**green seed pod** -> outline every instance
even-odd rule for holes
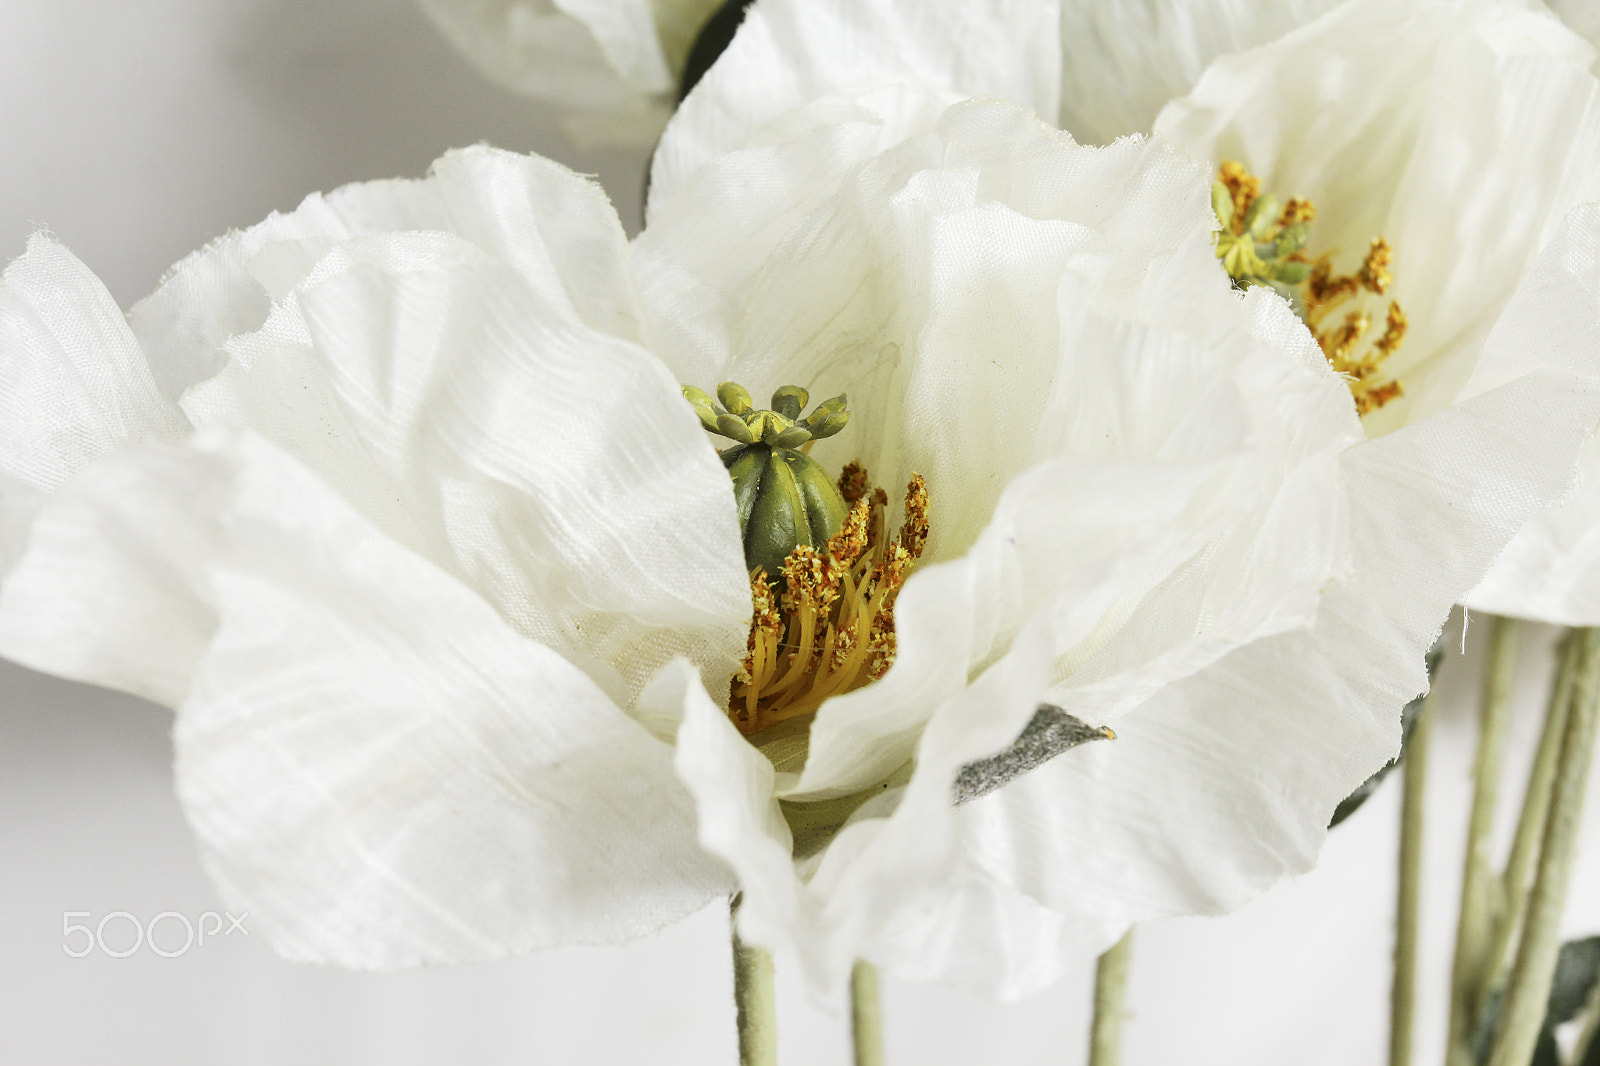
[[[712,432],[717,432],[719,428],[717,418],[722,413],[710,396],[703,391],[692,386],[684,386],[682,391],[684,396],[695,410],[703,427]]]
[[[1277,256],[1286,257],[1302,249],[1306,245],[1309,235],[1309,225],[1302,220],[1284,228],[1276,239]]]
[[[745,557],[749,569],[762,568],[775,584],[781,577],[783,561],[798,545],[821,546],[842,527],[847,510],[838,489],[819,463],[800,452],[761,444],[749,445],[728,469],[735,482],[735,495],[743,522]],[[744,500],[749,499],[749,510],[745,511]]]
[[[739,443],[748,444],[756,441],[756,436],[745,422],[733,414],[722,414],[717,417],[715,432],[734,440]]]
[[[793,426],[773,436],[769,442],[773,447],[783,449],[796,449],[813,438],[812,432],[804,426]]]
[[[844,393],[819,404],[806,419],[796,422],[810,395],[800,386],[783,386],[773,394],[771,410],[753,410],[748,391],[734,382],[723,382],[718,389],[719,407],[701,390],[686,386],[683,393],[707,429],[736,443],[719,454],[732,480],[747,567],[764,569],[773,584],[781,584],[783,560],[798,546],[820,547],[841,529],[848,510],[834,481],[815,460],[795,449],[814,438],[832,436],[850,420]]]
[[[734,382],[727,381],[719,384],[717,392],[718,398],[724,407],[732,414],[742,416],[748,414],[754,409],[750,394],[741,386]]]
[[[798,419],[809,400],[809,392],[801,386],[787,385],[776,389],[771,398],[771,409],[791,421]]]
[[[840,411],[806,427],[812,439],[821,439],[832,436],[842,430],[849,421],[850,416],[848,411]]]
[[[1254,237],[1261,238],[1266,236],[1280,215],[1282,204],[1276,197],[1270,194],[1263,194],[1253,201],[1245,216],[1245,229]]]
[[[799,423],[809,429],[813,439],[821,439],[837,433],[848,422],[849,416],[846,406],[846,394],[840,394],[817,405],[811,414]]]
[[[1311,263],[1293,260],[1281,262],[1275,266],[1274,275],[1275,279],[1289,285],[1297,285],[1305,280],[1309,275],[1313,267]]]

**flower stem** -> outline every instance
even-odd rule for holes
[[[738,913],[742,897],[735,895],[731,901],[730,912],[735,1006],[740,1066],[776,1066],[777,1050],[773,964],[770,954],[763,949],[745,943],[738,934]]]
[[[1495,617],[1492,622],[1489,664],[1481,702],[1478,745],[1474,763],[1474,790],[1468,829],[1451,989],[1450,1035],[1447,1066],[1473,1066],[1472,1038],[1476,1025],[1475,1009],[1480,996],[1498,900],[1493,897],[1498,889],[1491,865],[1490,848],[1520,636],[1515,619]]]
[[[1131,947],[1132,929],[1100,957],[1097,964],[1093,1019],[1090,1039],[1089,1066],[1115,1066],[1119,1062],[1124,999]]]
[[[1424,820],[1424,801],[1433,710],[1431,691],[1419,710],[1415,730],[1404,752],[1402,779],[1403,784],[1394,960],[1391,1000],[1390,1066],[1410,1066],[1413,1044]]]
[[[1566,716],[1535,877],[1515,963],[1507,989],[1500,1027],[1487,1066],[1521,1066],[1529,1061],[1543,1021],[1560,945],[1560,923],[1575,851],[1600,711],[1600,629],[1579,630],[1573,643],[1579,650],[1571,703]]]
[[[851,1017],[855,1066],[882,1066],[884,1060],[878,975],[875,966],[863,960],[858,960],[854,965],[851,977]]]
[[[1474,1017],[1482,1019],[1493,994],[1505,986],[1520,938],[1527,897],[1552,792],[1567,714],[1572,700],[1580,642],[1574,631],[1562,642],[1556,677],[1551,689],[1539,744],[1525,789],[1511,851],[1500,880],[1501,907],[1482,974]]]

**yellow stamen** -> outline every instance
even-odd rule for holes
[[[730,716],[740,730],[748,735],[816,710],[828,697],[858,688],[883,676],[893,662],[896,644],[892,611],[898,592],[925,549],[929,532],[927,487],[922,476],[914,474],[907,488],[904,520],[895,539],[886,537],[886,494],[880,489],[869,491],[865,469],[852,462],[840,476],[840,489],[852,508],[839,532],[820,550],[809,546],[798,547],[783,561],[783,594],[778,597],[760,569],[752,573],[753,622],[744,666],[735,677],[730,698]]]
[[[1373,238],[1362,264],[1354,274],[1335,275],[1330,253],[1311,260],[1302,249],[1306,234],[1304,227],[1290,231],[1289,227],[1313,222],[1317,209],[1308,199],[1290,199],[1270,227],[1257,222],[1246,232],[1245,217],[1261,195],[1260,181],[1240,164],[1230,160],[1219,167],[1219,181],[1232,199],[1233,213],[1218,243],[1218,254],[1238,285],[1268,285],[1292,298],[1333,369],[1347,379],[1358,413],[1364,416],[1404,393],[1401,381],[1383,376],[1382,365],[1400,346],[1408,326],[1399,302],[1389,301],[1381,336],[1369,340],[1374,318],[1361,304],[1363,294],[1385,296],[1392,282],[1393,249],[1382,237]],[[1325,325],[1336,311],[1344,310],[1337,325]]]

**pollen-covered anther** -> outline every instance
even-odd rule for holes
[[[883,676],[893,662],[896,644],[892,609],[898,593],[925,547],[928,531],[928,495],[924,479],[914,475],[907,489],[905,521],[895,537],[887,537],[884,511],[888,496],[881,489],[869,490],[865,470],[853,462],[841,478],[859,490],[838,532],[820,549],[798,545],[783,562],[783,594],[776,598],[759,569],[751,578],[755,615],[745,667],[733,680],[729,713],[742,732],[753,733],[816,710],[828,697],[855,689]]]
[[[1251,174],[1237,161],[1224,161],[1220,168],[1220,180],[1230,194],[1233,204],[1233,215],[1237,225],[1241,226],[1249,206],[1260,196],[1260,179]],[[1241,228],[1234,228],[1235,233],[1243,232]]]
[[[846,503],[852,505],[865,496],[869,488],[865,469],[859,462],[851,461],[845,465],[838,478],[838,486],[841,496]]]
[[[1222,163],[1212,197],[1213,208],[1223,226],[1216,238],[1216,254],[1237,287],[1266,286],[1288,299],[1317,340],[1332,369],[1347,378],[1356,409],[1363,416],[1403,394],[1401,381],[1384,376],[1382,364],[1399,348],[1406,331],[1406,319],[1397,302],[1390,301],[1381,334],[1370,338],[1374,317],[1367,294],[1385,296],[1392,282],[1393,249],[1383,237],[1374,237],[1360,266],[1354,274],[1336,274],[1331,252],[1312,259],[1306,249],[1317,208],[1308,200],[1293,197],[1280,209],[1276,197],[1261,192],[1260,182],[1235,161]]]

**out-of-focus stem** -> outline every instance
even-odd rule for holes
[[[777,1052],[773,963],[769,953],[763,949],[747,944],[740,938],[737,927],[740,896],[732,898],[730,909],[735,1004],[740,1066],[776,1066]]]
[[[1424,818],[1424,804],[1433,709],[1431,691],[1419,711],[1415,730],[1403,756],[1403,783],[1394,959],[1391,998],[1390,1066],[1410,1066],[1413,1042]]]
[[[1506,991],[1500,1025],[1487,1066],[1524,1066],[1530,1059],[1544,1018],[1560,944],[1560,924],[1578,838],[1588,774],[1594,752],[1597,722],[1600,718],[1600,629],[1585,629],[1575,634],[1578,659],[1571,701],[1567,712],[1533,887],[1530,893],[1515,964]]]
[[[1555,681],[1552,686],[1538,747],[1525,789],[1509,859],[1500,879],[1500,898],[1503,902],[1481,976],[1474,1016],[1481,1019],[1495,991],[1502,989],[1509,975],[1521,935],[1528,894],[1544,828],[1569,706],[1572,699],[1581,644],[1578,633],[1571,631],[1561,644]]]
[[[851,1018],[855,1066],[884,1066],[879,982],[876,968],[864,960],[858,960],[854,965],[851,977]]]
[[[1132,929],[1102,955],[1097,962],[1093,1018],[1090,1039],[1089,1066],[1116,1066],[1119,1061],[1125,992],[1131,949]]]
[[[1451,989],[1451,1006],[1447,1066],[1473,1066],[1472,1037],[1496,912],[1498,887],[1491,866],[1490,843],[1502,769],[1505,736],[1515,675],[1520,633],[1515,620],[1498,616],[1493,619],[1488,666],[1480,708],[1479,738],[1474,764],[1474,790],[1468,829]]]

